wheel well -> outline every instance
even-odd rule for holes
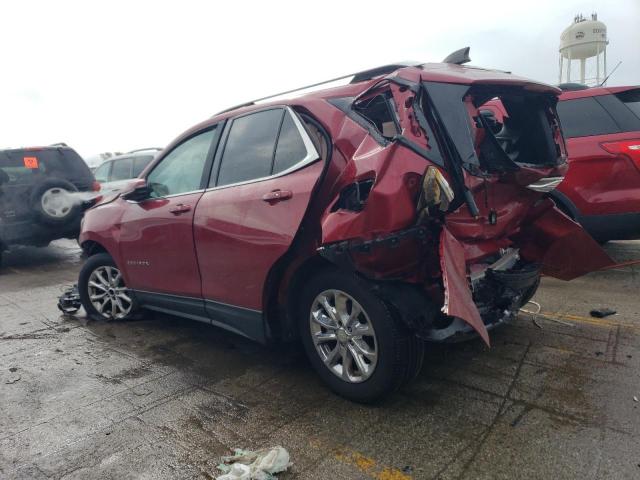
[[[89,257],[99,253],[110,253],[102,245],[97,242],[90,240],[83,242],[81,246],[84,253]]]
[[[314,255],[308,258],[296,267],[289,262],[288,268],[282,269],[276,287],[271,289],[267,305],[267,319],[270,337],[283,341],[291,341],[298,338],[298,329],[296,319],[297,302],[302,288],[308,278],[316,273],[321,269],[332,267],[331,263],[318,255]]]
[[[549,194],[550,197],[561,211],[574,220],[579,216],[579,212],[571,200],[567,196],[560,192],[555,190]]]

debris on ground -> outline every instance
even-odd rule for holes
[[[608,308],[600,308],[598,309],[594,309],[590,311],[590,315],[593,317],[598,318],[603,318],[617,313],[616,311]]]
[[[59,298],[57,306],[63,313],[67,314],[71,314],[75,313],[80,309],[81,305],[77,284],[65,290],[63,294]]]
[[[272,480],[276,478],[275,474],[285,471],[291,464],[289,460],[289,454],[287,450],[280,446],[254,451],[238,449],[234,450],[235,454],[231,456],[225,456],[221,458],[222,462],[217,468],[224,473],[218,476],[216,480]]]
[[[637,396],[634,396],[633,398],[634,402],[638,402],[639,401]]]
[[[535,311],[530,310],[523,308],[519,310],[523,312],[531,315],[532,317],[532,321],[538,328],[542,329],[542,326],[538,323],[537,318],[537,317],[541,310],[541,305],[538,303],[534,301],[531,300],[527,302],[527,306],[529,304],[533,305],[536,309]]]

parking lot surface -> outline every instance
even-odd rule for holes
[[[294,348],[264,347],[205,324],[152,314],[138,321],[102,323],[71,316],[61,316],[55,305],[60,292],[75,280],[82,261],[76,244],[62,240],[45,249],[21,248],[6,255],[0,281],[0,478],[215,478],[220,457],[237,448],[253,449],[281,445],[290,451],[293,467],[279,479],[409,479],[556,478],[601,479],[640,478],[640,268],[636,266],[592,274],[569,283],[545,278],[535,300],[541,304],[542,314],[535,320],[523,312],[516,321],[492,332],[492,349],[478,342],[430,347],[422,374],[413,384],[376,406],[361,406],[336,397],[323,386],[300,351]],[[640,258],[640,242],[612,242],[605,248],[618,260]],[[602,319],[589,317],[590,309],[609,306],[619,313]]]

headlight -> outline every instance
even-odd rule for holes
[[[543,193],[549,192],[555,189],[564,179],[564,177],[545,177],[533,183],[528,185],[529,189],[539,192],[545,192]]]

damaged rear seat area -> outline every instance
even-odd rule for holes
[[[380,81],[355,98],[330,99],[330,103],[345,113],[344,137],[335,142],[348,162],[333,188],[333,199],[322,217],[322,241],[318,251],[325,259],[369,279],[373,287],[420,337],[433,341],[451,341],[478,334],[489,345],[489,329],[515,317],[519,309],[535,294],[542,274],[567,280],[614,264],[610,258],[580,226],[560,212],[546,195],[561,182],[567,168],[565,147],[555,108],[558,92],[552,87],[518,80],[507,74],[479,72],[479,80],[471,83],[427,79],[418,69],[407,69]],[[506,113],[502,123],[482,112],[482,104],[498,99]],[[353,130],[358,128],[365,132],[354,142]]]

